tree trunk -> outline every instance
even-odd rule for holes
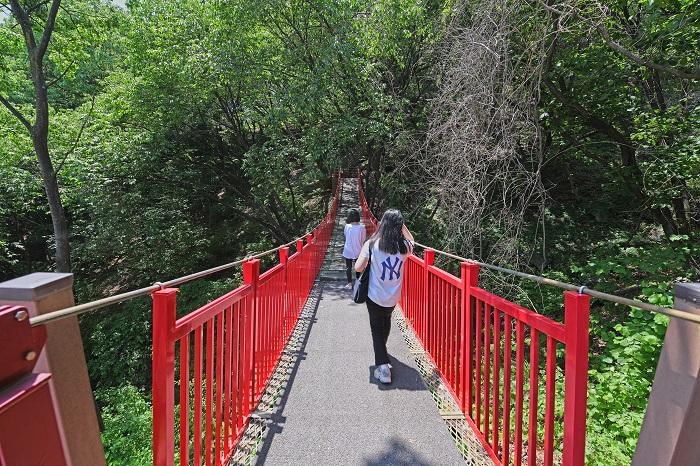
[[[42,63],[35,54],[30,52],[30,62],[35,93],[35,109],[36,113],[35,122],[32,128],[32,139],[34,148],[37,155],[49,206],[53,226],[55,246],[55,261],[56,271],[66,273],[71,272],[69,234],[67,220],[60,196],[57,176],[52,163],[48,146],[49,118],[48,96],[45,77],[43,71]]]
[[[60,196],[58,183],[56,175],[54,171],[50,157],[46,138],[33,138],[34,147],[38,157],[44,186],[49,206],[53,226],[55,246],[55,263],[56,271],[67,273],[71,271],[69,237],[68,227],[65,213]]]

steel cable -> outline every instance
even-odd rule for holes
[[[138,289],[78,305],[36,316],[30,318],[30,324],[33,326],[45,324],[53,321],[106,307],[115,304],[151,294],[155,291],[165,288],[183,284],[189,282],[232,268],[248,260],[265,256],[293,244],[297,241],[306,237],[308,233],[287,243],[265,251],[249,255],[242,259],[215,267],[180,277],[164,282],[157,282],[152,285]]]
[[[458,260],[477,264],[482,267],[492,270],[516,276],[543,284],[556,287],[570,291],[574,291],[582,294],[586,294],[595,298],[642,309],[648,311],[682,319],[700,324],[700,315],[696,315],[689,312],[676,309],[659,306],[594,290],[584,286],[579,286],[544,277],[526,273],[462,257],[448,252],[435,249],[417,242],[414,243],[424,249],[430,249],[438,254]]]

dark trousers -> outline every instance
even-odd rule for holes
[[[390,332],[391,326],[391,315],[394,307],[384,307],[377,304],[367,298],[367,305],[369,316],[376,365],[388,364],[390,362],[386,346]]]
[[[352,259],[344,258],[345,260],[347,282],[350,283],[352,282],[352,271],[354,267],[353,266],[355,259]],[[356,279],[357,278],[359,278],[361,274],[360,272],[355,272]]]

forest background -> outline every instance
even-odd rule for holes
[[[0,0],[0,281],[44,269],[74,272],[77,302],[84,302],[213,266],[289,241],[321,219],[331,192],[331,175],[341,168],[364,170],[369,201],[376,213],[391,205],[403,210],[419,241],[472,257],[662,305],[672,304],[673,282],[700,280],[700,59],[700,4],[690,0],[469,0],[277,0],[257,1],[133,0],[121,5],[95,0]],[[628,464],[636,443],[667,321],[637,309],[593,302],[587,456],[589,464]],[[90,375],[104,426],[103,439],[110,464],[150,464],[150,306],[146,298],[80,317]],[[489,285],[544,314],[562,318],[560,291],[485,274]],[[231,273],[182,287],[181,306],[190,310],[236,285],[241,277]]]

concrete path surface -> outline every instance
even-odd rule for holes
[[[384,386],[373,379],[374,361],[369,323],[366,306],[351,303],[349,290],[343,289],[344,280],[321,282],[322,294],[305,343],[301,350],[300,362],[293,372],[276,414],[272,416],[268,433],[262,444],[257,464],[278,465],[465,465],[463,460],[415,366],[402,337],[400,329],[394,324],[388,345],[393,367],[393,384]],[[336,229],[341,235],[345,209],[341,209]],[[344,198],[344,207],[352,203]]]

